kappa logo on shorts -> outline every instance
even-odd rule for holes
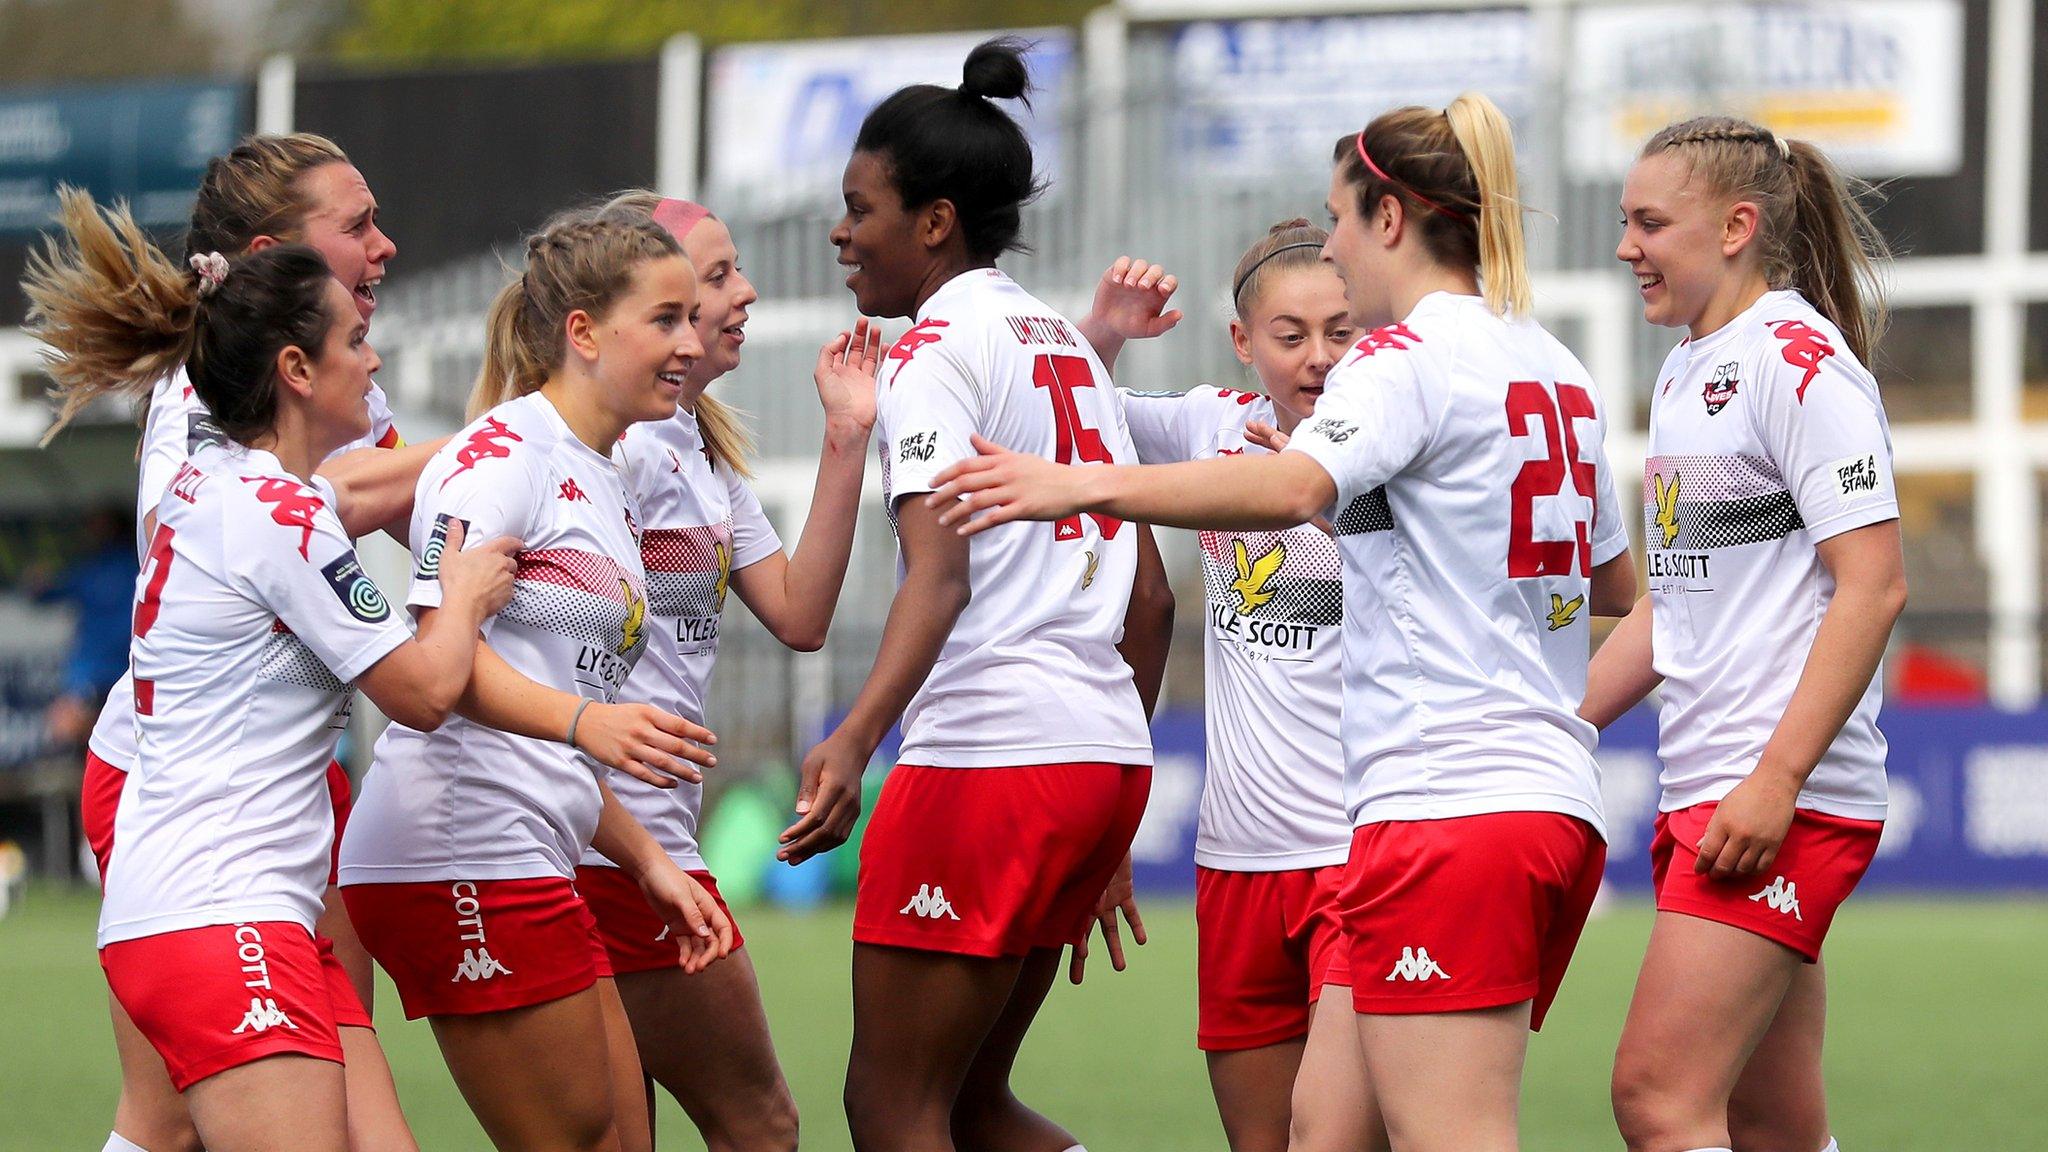
[[[472,981],[484,981],[499,975],[512,975],[512,971],[492,956],[484,946],[472,949],[466,949],[451,982]]]
[[[1450,980],[1450,976],[1428,953],[1424,947],[1403,947],[1401,957],[1384,980],[1388,981],[1401,980],[1413,982],[1437,979]]]
[[[239,1025],[232,1030],[232,1034],[238,1035],[248,1031],[260,1033],[274,1027],[283,1027],[298,1031],[298,1026],[279,1008],[274,999],[252,997],[250,1005]]]
[[[1793,915],[1795,919],[1803,922],[1795,882],[1788,881],[1783,875],[1778,875],[1763,889],[1747,898],[1752,902],[1761,901],[1772,910]]]
[[[928,919],[949,918],[956,921],[961,920],[954,907],[944,894],[942,886],[923,884],[898,913],[905,915],[914,915]]]

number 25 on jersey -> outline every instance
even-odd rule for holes
[[[1572,539],[1536,539],[1535,516],[1537,499],[1565,494],[1567,484],[1590,505],[1597,505],[1597,465],[1581,457],[1575,421],[1598,419],[1592,398],[1585,388],[1574,384],[1515,381],[1508,385],[1505,408],[1509,434],[1516,438],[1541,436],[1542,455],[1524,461],[1513,481],[1506,574],[1513,579],[1571,575],[1591,576],[1591,530],[1587,519],[1575,513],[1571,520]]]

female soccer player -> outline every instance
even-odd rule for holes
[[[1819,952],[1832,919],[1874,857],[1886,809],[1885,740],[1877,727],[1880,657],[1906,596],[1888,427],[1876,383],[1864,365],[1882,325],[1875,267],[1885,249],[1845,180],[1818,148],[1740,120],[1718,117],[1676,123],[1649,139],[1625,182],[1619,258],[1635,271],[1648,321],[1689,331],[1666,360],[1653,396],[1643,499],[1651,589],[1608,640],[1594,663],[1583,714],[1603,726],[1660,685],[1661,812],[1653,845],[1658,914],[1615,1062],[1612,1097],[1621,1131],[1634,1152],[1740,1148],[1832,1151],[1821,1073],[1826,985]]]
[[[603,216],[658,223],[675,236],[697,273],[696,334],[705,351],[687,373],[675,416],[632,426],[621,443],[623,471],[638,504],[648,588],[649,646],[622,693],[701,722],[728,589],[783,643],[802,652],[822,648],[849,561],[874,410],[874,378],[880,334],[864,320],[822,348],[814,375],[825,417],[825,435],[808,518],[794,555],[788,555],[748,483],[747,434],[736,413],[705,390],[739,365],[748,308],[758,297],[742,271],[728,228],[700,205],[637,191],[613,198]],[[677,944],[632,879],[603,854],[591,850],[577,870],[577,889],[597,921],[646,1073],[674,1095],[714,1151],[795,1149],[797,1111],[775,1055],[754,970],[736,926],[730,958],[699,973],[681,969]],[[621,804],[650,831],[667,855],[719,898],[696,839],[702,787],[691,783],[666,791],[624,776],[612,784]]]
[[[351,295],[312,248],[283,244],[231,261],[217,253],[194,254],[187,269],[164,258],[123,210],[103,214],[81,193],[63,196],[64,243],[52,246],[30,271],[37,334],[58,353],[51,372],[69,400],[109,391],[136,394],[183,366],[216,431],[180,469],[159,503],[135,610],[133,656],[137,754],[119,808],[99,931],[102,964],[118,1002],[160,1056],[204,1146],[217,1152],[288,1146],[342,1152],[350,1139],[337,1007],[355,993],[329,980],[313,931],[330,867],[335,812],[324,777],[348,710],[353,679],[388,713],[429,729],[443,720],[469,680],[478,627],[510,597],[512,539],[462,552],[451,533],[447,612],[411,636],[363,573],[336,512],[347,500],[313,470],[330,453],[370,431],[368,396],[377,360]]]
[[[1395,1148],[1489,1150],[1515,1148],[1518,1088],[1527,1030],[1540,1026],[1574,946],[1604,862],[1593,728],[1577,716],[1587,662],[1587,610],[1618,614],[1633,600],[1633,572],[1604,457],[1598,395],[1575,357],[1524,314],[1529,305],[1509,123],[1486,97],[1468,92],[1443,111],[1409,107],[1386,112],[1338,144],[1328,203],[1335,224],[1324,251],[1342,276],[1354,320],[1369,331],[1332,373],[1314,414],[1282,453],[1140,467],[1063,468],[980,441],[984,454],[938,476],[927,502],[961,533],[1007,530],[1009,521],[1096,514],[1219,530],[1281,529],[1323,514],[1334,526],[1344,558],[1344,747],[1353,838],[1342,899],[1359,1043],[1373,1098]]]
[[[996,39],[968,55],[960,89],[921,85],[898,90],[865,118],[843,180],[846,214],[831,234],[862,314],[915,317],[914,327],[887,352],[878,382],[884,497],[899,538],[902,574],[875,665],[843,724],[807,756],[804,773],[821,781],[813,806],[785,835],[784,856],[797,861],[842,842],[858,805],[858,778],[885,733],[902,716],[905,741],[864,839],[854,927],[854,1036],[844,1100],[856,1148],[1068,1148],[1074,1137],[1016,1101],[1007,1081],[1018,1048],[1055,975],[1062,946],[1079,938],[1133,838],[1149,784],[1151,753],[1144,701],[1116,644],[1132,599],[1141,532],[1108,516],[1075,517],[1057,526],[1020,525],[971,542],[943,529],[920,499],[941,467],[972,452],[971,435],[1002,436],[1057,460],[1134,460],[1113,385],[1076,325],[1031,296],[994,266],[1018,241],[1021,207],[1036,191],[1028,141],[995,100],[1022,97],[1029,83],[1019,43]]]
[[[1207,771],[1196,833],[1199,1032],[1224,1129],[1234,1152],[1287,1148],[1292,1096],[1305,1045],[1356,1045],[1338,899],[1352,832],[1344,808],[1339,639],[1342,620],[1341,560],[1335,540],[1313,524],[1274,531],[1200,533],[1208,622],[1205,634]],[[1233,275],[1231,338],[1238,359],[1255,372],[1264,394],[1206,386],[1181,393],[1122,393],[1125,411],[1140,460],[1151,464],[1266,453],[1247,426],[1269,425],[1288,436],[1313,414],[1328,374],[1357,338],[1341,278],[1319,256],[1329,234],[1300,219],[1277,224],[1243,254]],[[1316,1134],[1343,1148],[1365,1140],[1362,1082],[1303,1085],[1332,1103],[1314,1114],[1333,1122],[1356,1117],[1344,1131]],[[1311,1012],[1330,1022],[1311,1032]],[[1330,1010],[1315,1007],[1328,990]]]
[[[632,1039],[589,913],[571,885],[577,860],[592,843],[629,872],[681,943],[680,964],[693,972],[725,954],[731,926],[711,899],[614,800],[576,738],[587,708],[614,698],[646,645],[647,605],[635,507],[610,451],[633,422],[671,419],[700,346],[691,326],[696,275],[669,233],[652,224],[566,218],[530,238],[525,271],[493,301],[485,361],[471,406],[476,419],[437,454],[421,477],[412,520],[416,566],[409,600],[422,620],[434,620],[444,596],[436,575],[444,538],[459,525],[474,534],[514,533],[522,542],[514,598],[489,627],[476,678],[495,697],[434,733],[394,724],[380,741],[340,858],[343,892],[364,943],[395,981],[408,1017],[428,1016],[456,1083],[498,1148],[650,1148]]]

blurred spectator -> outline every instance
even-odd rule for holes
[[[138,572],[131,514],[124,508],[108,506],[89,513],[83,523],[85,546],[75,559],[52,577],[42,578],[32,572],[24,576],[25,589],[37,604],[65,603],[73,609],[75,625],[60,692],[46,713],[46,726],[52,743],[71,748],[84,743],[107,692],[127,669],[133,595]]]

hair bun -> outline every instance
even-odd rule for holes
[[[982,99],[1024,99],[1031,86],[1024,55],[1030,45],[1019,38],[1006,36],[991,39],[978,44],[968,55],[963,66],[963,79],[959,90],[964,94]]]

